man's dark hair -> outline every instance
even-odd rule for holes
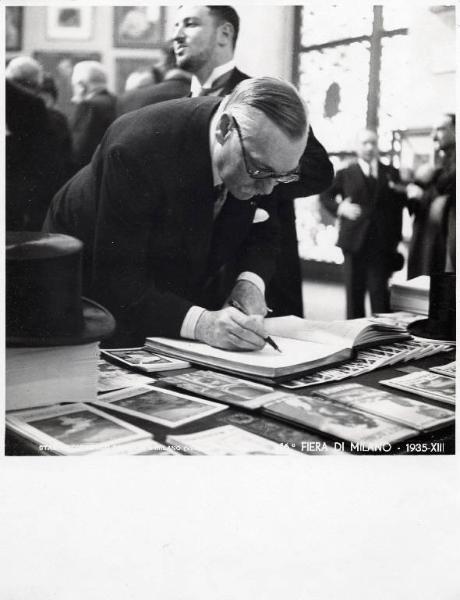
[[[456,117],[455,113],[445,113],[448,118],[450,119],[453,126],[455,129],[456,123]]]
[[[301,138],[309,128],[307,108],[294,86],[289,83],[277,78],[267,77],[257,77],[244,80],[237,85],[231,94],[227,104],[228,109],[238,106],[243,107],[250,106],[261,111],[282,131],[291,139],[296,140]]]
[[[210,11],[211,15],[217,19],[220,24],[227,22],[231,24],[233,28],[234,32],[233,41],[233,47],[235,47],[239,32],[239,24],[240,22],[239,17],[236,11],[233,7],[229,6],[213,5],[206,5]]]

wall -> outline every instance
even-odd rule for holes
[[[429,126],[439,111],[455,111],[455,14],[453,9],[434,13],[425,6],[413,9],[409,29],[410,46],[409,50],[410,76],[410,109],[405,120],[408,127],[418,127]],[[292,62],[293,30],[293,6],[269,6],[236,4],[241,19],[241,31],[236,53],[237,62],[241,69],[252,75],[266,74],[290,78]],[[96,51],[102,54],[102,61],[108,69],[110,87],[115,90],[115,58],[120,57],[150,57],[151,51],[143,49],[112,48],[113,6],[94,6],[93,15],[93,38],[88,41],[52,41],[46,38],[46,7],[27,6],[24,10],[23,53],[38,51]],[[176,9],[170,5],[167,9],[166,32],[171,35]],[[7,52],[7,57],[16,54]]]
[[[234,5],[241,18],[241,30],[236,53],[237,62],[241,69],[253,75],[265,74],[289,78],[291,71],[292,51],[292,32],[293,11],[291,6],[260,6]],[[48,40],[46,34],[46,7],[37,7],[27,6],[24,10],[23,53],[31,54],[35,51],[59,52],[63,51],[98,52],[103,56],[102,61],[108,69],[110,87],[115,90],[115,58],[120,57],[149,57],[149,49],[113,48],[112,32],[113,16],[113,6],[97,6],[93,8],[93,29],[92,38],[88,41],[80,41]],[[166,10],[166,33],[171,36],[176,12],[175,7],[168,6]],[[7,58],[18,53],[8,52]],[[267,39],[267,32],[271,33]]]

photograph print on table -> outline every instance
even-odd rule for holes
[[[107,408],[171,428],[180,426],[197,420],[227,409],[227,406],[210,401],[193,397],[152,386],[141,386],[107,394],[92,403],[103,408]]]

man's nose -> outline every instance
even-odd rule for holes
[[[183,25],[176,25],[174,29],[173,41],[177,41],[185,39],[184,38],[184,30],[182,26]]]

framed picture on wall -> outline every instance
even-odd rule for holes
[[[161,45],[164,40],[164,7],[156,6],[116,6],[114,9],[114,47],[143,48],[150,48]]]
[[[51,40],[90,40],[92,32],[92,8],[73,5],[62,5],[58,7],[47,7],[46,37]]]
[[[17,51],[22,49],[23,12],[23,7],[15,7],[9,6],[5,8],[5,47],[6,51]]]
[[[115,65],[115,79],[116,93],[119,94],[124,93],[126,81],[130,74],[137,71],[147,71],[153,67],[162,67],[164,63],[164,54],[162,50],[156,49],[150,53],[149,57],[126,57],[116,58]]]
[[[90,60],[101,61],[101,55],[98,53],[89,53],[79,52],[75,53],[69,52],[59,52],[61,53],[39,51],[34,53],[34,58],[42,64],[45,71],[52,75],[55,80],[58,91],[57,108],[63,111],[69,117],[74,109],[71,100],[73,94],[71,83],[71,78],[74,65],[78,62],[86,60]]]

